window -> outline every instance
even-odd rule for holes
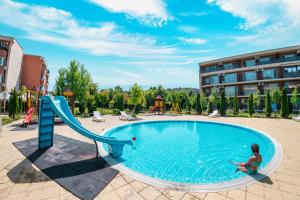
[[[205,70],[203,71],[207,72],[216,71],[217,70],[217,66],[210,66],[203,69]]]
[[[225,96],[235,96],[237,93],[237,86],[232,86],[228,87],[225,87]]]
[[[245,66],[248,67],[255,66],[256,64],[255,59],[250,59],[252,60],[246,60],[245,62]]]
[[[270,84],[264,85],[264,94],[268,93],[267,92],[267,91],[271,91],[276,88],[280,88],[278,87],[278,83],[274,83]]]
[[[261,65],[262,64],[266,64],[270,63],[271,58],[268,56],[266,57],[261,57],[259,60]]]
[[[284,57],[286,59],[294,58],[296,55],[294,54],[285,54]]]
[[[291,67],[285,67],[284,70],[284,78],[295,77],[300,77],[300,66],[293,66]]]
[[[253,81],[257,80],[256,73],[255,71],[250,71],[248,72],[244,72],[244,81]]]
[[[224,67],[224,69],[230,69],[234,68],[233,63],[228,63],[223,65]]]
[[[208,85],[210,83],[209,78],[210,77],[204,77],[204,82],[203,80],[204,85]]]
[[[3,78],[3,74],[0,74],[0,83],[3,83],[4,82]]]
[[[263,79],[272,79],[277,78],[277,74],[275,69],[267,69],[266,71],[266,68],[263,72]]]
[[[229,74],[225,74],[224,79],[224,83],[228,83],[237,82],[237,74],[236,73],[233,73]]]
[[[2,65],[3,67],[4,63],[5,58],[4,57],[0,57],[0,65]]]
[[[257,89],[257,85],[244,85],[243,88],[243,93],[244,95],[248,95],[256,93]]]
[[[219,77],[216,75],[212,76],[210,76],[210,84],[218,84],[219,82]]]

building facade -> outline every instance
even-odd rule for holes
[[[0,36],[0,92],[5,91],[9,92],[10,90],[14,88],[19,89],[20,85],[21,71],[22,62],[23,58],[23,50],[14,37]]]
[[[45,60],[42,56],[30,55],[25,54],[22,48],[14,37],[2,36],[0,34],[0,92],[4,91],[9,92],[14,88],[18,89],[23,86],[30,90],[40,91],[42,95],[48,93],[48,85],[49,71]]]
[[[21,81],[21,85],[26,87],[28,89],[33,91],[37,90],[41,92],[41,94],[47,94],[48,90],[48,86],[49,70],[47,69],[47,65],[45,60],[43,57],[34,55],[29,55],[25,54],[23,58],[22,71]]]
[[[276,88],[280,89],[287,88],[289,94],[291,93],[294,87],[300,88],[300,45],[289,47],[262,51],[229,57],[205,62],[199,63],[199,82],[200,90],[208,97],[214,89],[217,93],[221,90],[225,90],[225,96],[238,96],[238,98],[245,98],[259,90],[262,95],[266,93],[266,91]]]

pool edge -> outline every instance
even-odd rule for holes
[[[206,122],[220,124],[230,125],[247,129],[255,131],[261,134],[270,139],[274,146],[275,151],[272,159],[258,174],[251,176],[247,176],[239,178],[233,180],[220,183],[210,184],[198,184],[180,183],[162,180],[157,178],[146,176],[128,168],[123,165],[108,155],[104,149],[102,144],[99,144],[99,153],[107,162],[112,168],[116,169],[132,178],[140,181],[154,186],[178,191],[195,192],[217,192],[231,190],[236,189],[250,185],[258,182],[273,173],[280,165],[282,160],[283,154],[283,150],[281,144],[273,137],[268,134],[253,128],[248,127],[231,123],[217,122],[213,121],[193,120],[171,120],[145,120],[137,122],[129,123],[124,124],[110,128],[101,133],[103,135],[115,128],[125,126],[131,124],[135,124],[148,122],[169,121],[187,121]]]

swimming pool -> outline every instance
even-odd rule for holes
[[[259,144],[263,160],[260,172],[269,173],[279,165],[282,154],[280,146],[273,138],[261,132],[248,128],[230,124],[199,121],[148,121],[119,126],[108,130],[103,135],[120,139],[136,138],[133,147],[126,145],[120,158],[116,160],[120,169],[136,177],[140,177],[143,181],[151,184],[158,183],[165,185],[177,187],[214,186],[219,186],[223,184],[232,185],[246,181],[250,178],[245,174],[240,172],[234,173],[236,167],[231,164],[229,160],[244,162],[251,156],[251,144],[255,143]],[[110,151],[107,145],[103,144],[102,155]],[[112,158],[108,162],[112,165]]]

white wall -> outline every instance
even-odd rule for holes
[[[22,49],[16,41],[13,42],[15,43],[11,46],[10,53],[8,60],[8,68],[6,80],[6,88],[7,92],[11,92],[9,91],[14,88],[19,89],[19,85],[20,81],[21,70],[23,55],[23,51]]]

